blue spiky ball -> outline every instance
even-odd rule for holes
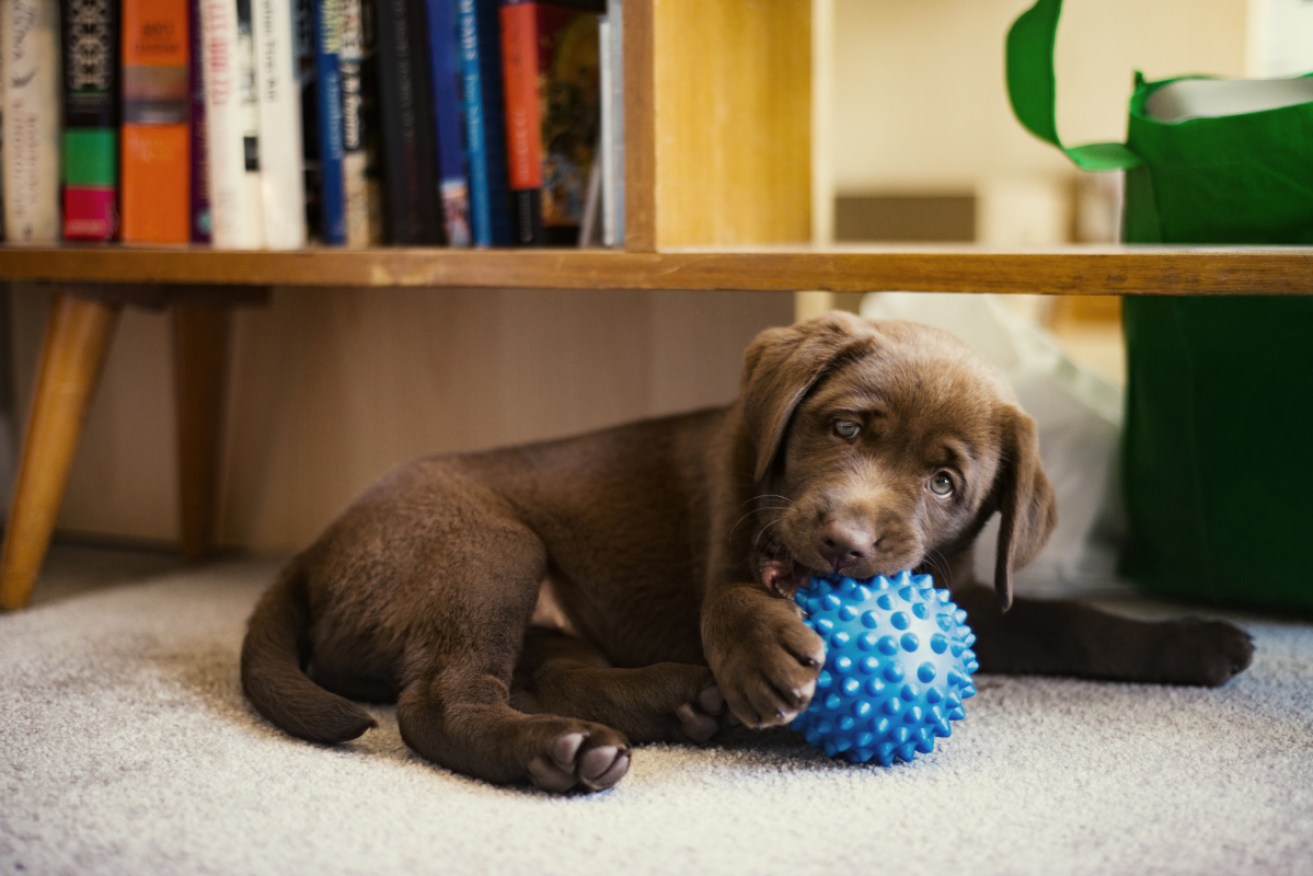
[[[979,667],[971,647],[976,639],[966,623],[966,613],[955,606],[948,591],[935,588],[931,576],[901,573],[891,579],[881,575],[869,581],[815,578],[794,597],[805,613],[805,623],[826,641],[827,655],[810,706],[790,724],[813,746],[854,763],[877,762],[885,766],[933,751],[935,738],[951,735],[950,722],[966,717],[962,701],[976,694],[971,677]]]

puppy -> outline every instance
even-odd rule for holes
[[[740,399],[729,407],[642,422],[561,441],[467,455],[426,457],[399,469],[368,491],[284,570],[253,612],[241,654],[242,684],[251,702],[271,723],[300,738],[331,745],[355,738],[374,724],[355,700],[396,702],[397,723],[408,746],[439,764],[493,783],[532,783],[548,791],[608,788],[627,772],[634,742],[708,739],[730,715],[754,729],[786,724],[808,705],[824,656],[823,642],[803,624],[789,596],[812,573],[865,578],[907,569],[932,573],[969,614],[982,671],[1062,674],[1142,682],[1218,685],[1249,665],[1253,648],[1245,632],[1222,622],[1130,620],[1070,602],[1012,600],[1011,575],[1039,551],[1056,522],[1054,495],[1040,462],[1034,422],[1019,409],[1011,392],[965,345],[942,331],[910,323],[866,321],[838,314],[761,334],[746,351]],[[992,593],[970,576],[972,543],[992,514],[1001,515]]]

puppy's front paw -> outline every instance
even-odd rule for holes
[[[1165,680],[1187,685],[1220,686],[1250,666],[1253,657],[1254,646],[1252,637],[1242,629],[1226,621],[1196,619],[1192,618],[1179,621],[1174,624],[1169,646],[1162,655]]]
[[[765,728],[789,723],[809,705],[825,656],[824,641],[790,611],[748,630],[741,643],[723,655],[716,675],[722,692],[733,714],[748,727]]]

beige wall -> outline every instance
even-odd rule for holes
[[[238,314],[230,378],[228,445],[222,481],[221,540],[227,544],[281,552],[304,546],[344,504],[383,472],[415,456],[555,436],[637,417],[725,402],[735,394],[741,351],[757,330],[792,319],[792,298],[784,294],[555,292],[551,291],[278,289],[270,307]],[[63,532],[170,541],[176,530],[176,490],[170,333],[162,314],[128,311],[120,323],[58,522]],[[47,291],[16,285],[14,292],[15,373],[19,410],[25,410],[48,302]]]
[[[1012,20],[1032,4],[1026,0],[819,0],[833,3],[832,108],[829,114],[833,186],[840,192],[885,191],[937,193],[974,190],[977,181],[994,176],[1072,173],[1064,158],[1026,133],[1012,117],[1004,85],[1004,38]],[[1057,54],[1059,132],[1068,143],[1123,138],[1126,108],[1135,68],[1154,78],[1190,73],[1245,74],[1247,0],[1069,0],[1064,5]]]

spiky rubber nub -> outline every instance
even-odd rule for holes
[[[794,597],[805,613],[805,622],[826,641],[827,655],[810,706],[789,725],[830,757],[842,757],[854,763],[877,762],[885,766],[934,751],[935,738],[951,736],[951,722],[965,717],[963,701],[977,692],[971,680],[979,665],[971,648],[976,638],[966,624],[966,613],[955,606],[947,590],[936,589],[930,576],[903,572],[892,578],[879,576],[869,581],[815,578]]]

